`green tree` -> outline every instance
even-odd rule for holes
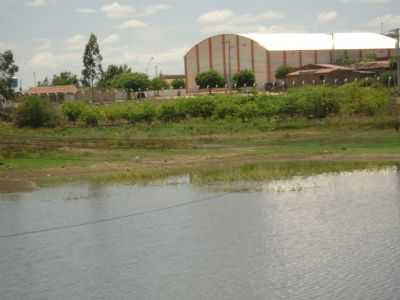
[[[167,82],[160,77],[156,77],[151,80],[151,89],[155,91],[157,91],[157,95],[158,95],[160,90],[164,89],[168,89],[169,87],[169,86],[168,82]]]
[[[11,85],[11,82],[14,76],[18,71],[18,66],[15,65],[14,56],[12,52],[13,51],[8,50],[3,53],[0,52],[0,95],[4,97],[5,98],[9,98],[14,96],[14,92]]]
[[[49,86],[50,86],[50,82],[48,78],[46,76],[45,79],[42,81],[38,81],[38,86],[42,87]]]
[[[241,88],[245,86],[248,87],[253,87],[255,83],[255,75],[253,71],[249,70],[242,70],[234,75],[233,80],[233,81],[236,86],[236,87]]]
[[[293,71],[294,69],[290,66],[286,65],[282,65],[276,69],[275,73],[275,77],[278,79],[285,79],[287,75]]]
[[[391,57],[389,61],[389,65],[391,70],[396,70],[397,68],[397,56],[393,56],[395,57]]]
[[[58,75],[54,75],[52,81],[52,85],[54,86],[73,85],[78,85],[79,83],[79,79],[78,81],[77,75],[73,74],[70,72],[62,72]]]
[[[132,73],[132,70],[127,65],[123,65],[117,66],[119,65],[110,64],[107,68],[105,72],[103,73],[101,78],[97,85],[97,86],[102,88],[111,87],[113,79],[118,75],[119,75],[123,73]]]
[[[185,88],[186,84],[185,85],[185,80],[181,79],[174,79],[171,83],[171,87],[172,85],[173,89],[181,89]]]
[[[120,88],[124,89],[127,93],[128,95],[128,99],[131,99],[131,93],[134,92],[143,91],[147,89],[150,85],[150,81],[147,75],[148,74],[140,73],[123,73],[118,75],[113,79],[112,83],[112,87],[116,88]]]
[[[92,91],[92,100],[94,100],[94,81],[101,79],[102,74],[103,72],[101,62],[102,64],[102,56],[100,53],[100,49],[98,44],[97,37],[92,33],[86,46],[84,51],[83,62],[84,68],[82,72],[83,79],[82,80],[83,85],[91,87]]]
[[[202,89],[208,88],[211,94],[212,88],[214,88],[218,87],[222,87],[225,85],[225,81],[223,77],[218,72],[214,70],[211,70],[206,72],[200,73],[196,76],[195,80],[197,85]]]

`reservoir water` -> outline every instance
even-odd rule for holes
[[[376,171],[360,171],[349,173],[331,174],[266,183],[255,183],[250,188],[204,187],[192,185],[189,180],[160,184],[130,186],[126,185],[68,184],[44,188],[28,193],[0,194],[0,299],[161,299],[165,300],[210,299],[350,299],[400,299],[400,174],[395,168]]]

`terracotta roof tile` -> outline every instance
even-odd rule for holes
[[[43,94],[75,94],[79,91],[78,90],[75,85],[68,85],[64,86],[53,86],[35,87],[31,88],[28,93],[33,95],[38,94],[36,95]]]

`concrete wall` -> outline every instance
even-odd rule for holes
[[[225,35],[218,35],[202,41],[191,49],[185,56],[185,67],[187,79],[187,88],[189,92],[197,89],[195,78],[198,73],[214,69],[227,79],[229,75],[229,65],[231,69],[231,76],[241,70],[247,69],[255,71],[257,85],[262,88],[266,82],[275,82],[275,72],[278,67],[284,64],[297,68],[305,65],[318,63],[323,64],[330,64],[347,56],[357,60],[367,57],[369,53],[375,52],[378,58],[388,57],[389,55],[394,55],[394,51],[386,50],[334,50],[286,51],[269,51],[257,43],[247,38],[236,35],[227,34]]]

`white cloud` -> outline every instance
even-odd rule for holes
[[[119,19],[128,17],[132,15],[136,12],[136,9],[128,5],[124,5],[120,4],[117,2],[112,2],[114,3],[104,5],[101,9],[109,18],[115,19]]]
[[[145,7],[141,12],[140,10],[137,14],[137,16],[147,16],[154,15],[162,11],[166,10],[170,8],[170,6],[165,4],[157,4],[155,5],[151,5],[147,7]]]
[[[327,12],[322,12],[318,15],[317,19],[318,23],[330,23],[336,21],[337,17],[337,12],[335,11],[325,11]]]
[[[83,50],[87,42],[87,40],[85,36],[81,34],[76,34],[78,35],[75,35],[66,40],[66,46],[68,50]]]
[[[117,27],[117,28],[122,29],[134,29],[147,27],[147,24],[139,20],[135,19],[131,19],[123,23],[118,26]]]
[[[112,34],[108,36],[102,40],[101,44],[110,45],[112,45],[119,42],[120,40],[120,39],[119,35],[115,34]]]
[[[33,7],[43,7],[48,5],[48,0],[32,0],[28,2],[27,1],[27,5]]]
[[[380,27],[382,23],[387,27],[391,28],[394,27],[398,27],[400,24],[400,15],[385,14],[387,15],[380,16],[372,19],[368,21],[367,26],[370,27],[376,27],[376,28]]]
[[[80,8],[76,9],[76,12],[82,14],[93,14],[97,12],[95,9],[87,8]]]
[[[204,24],[213,23],[217,23],[225,21],[233,17],[234,13],[230,10],[214,10],[216,11],[211,11],[199,16],[197,20],[200,23]]]
[[[254,32],[263,31],[263,28],[267,27],[262,23],[272,21],[281,20],[285,18],[284,14],[278,11],[269,11],[261,12],[255,15],[247,14],[237,15],[230,10],[220,10],[218,11],[212,11],[202,15],[198,17],[197,22],[202,26],[201,30],[206,33],[229,32]]]
[[[75,63],[80,61],[81,55],[78,53],[69,53],[55,54],[49,51],[44,51],[46,52],[40,52],[33,56],[30,62],[30,63],[33,67],[52,68],[52,69],[57,68],[61,66],[65,66],[68,63]]]

